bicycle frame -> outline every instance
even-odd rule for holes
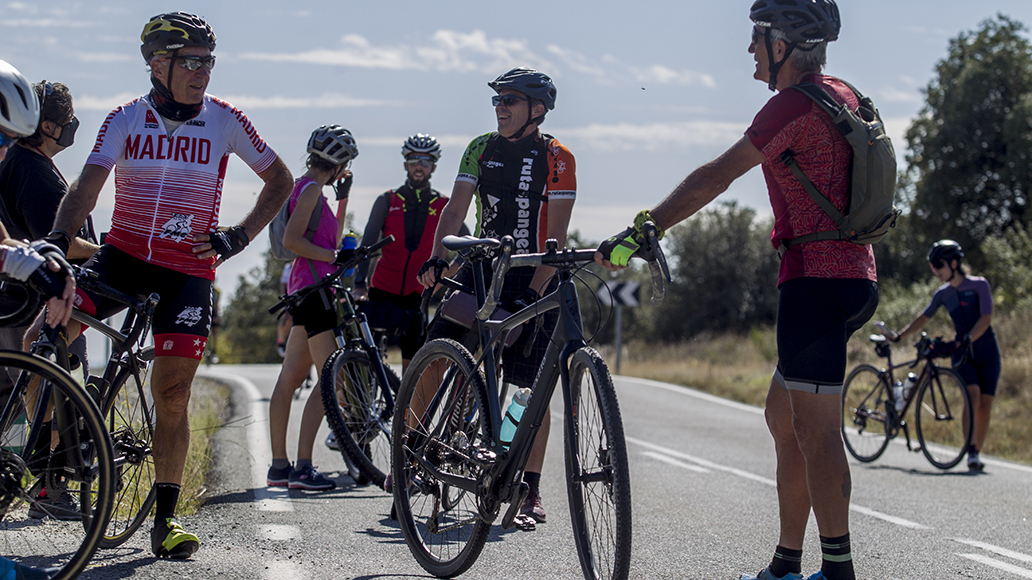
[[[345,297],[341,305],[343,312],[342,321],[333,330],[339,350],[346,348],[350,345],[356,345],[367,354],[370,362],[373,366],[385,401],[384,416],[389,416],[393,415],[395,403],[394,395],[391,391],[381,352],[370,328],[365,314],[356,310],[353,298],[347,290],[342,288]],[[357,326],[359,337],[349,339],[343,331],[349,325]],[[366,394],[363,389],[357,389],[356,393],[360,398],[360,403],[364,406],[369,404],[364,398]]]

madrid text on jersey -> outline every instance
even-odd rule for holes
[[[125,158],[134,160],[149,159],[178,161],[207,165],[210,161],[211,141],[207,139],[194,137],[176,136],[165,138],[159,135],[150,134],[144,135],[137,134],[126,137]]]

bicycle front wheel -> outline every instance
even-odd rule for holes
[[[883,379],[878,369],[871,365],[864,364],[857,367],[850,373],[845,382],[842,395],[843,403],[842,435],[846,448],[853,457],[862,462],[871,462],[881,456],[888,445],[891,420],[887,412],[887,406],[890,402],[887,382]]]
[[[94,402],[66,371],[39,357],[20,352],[4,351],[0,353],[0,379],[13,379],[13,389],[0,399],[0,481],[0,555],[29,569],[56,568],[60,570],[53,578],[65,580],[78,577],[93,555],[103,534],[112,504],[113,470],[110,438]]]
[[[951,369],[935,367],[920,391],[916,413],[916,429],[922,451],[928,460],[936,467],[942,469],[950,469],[959,463],[966,452],[972,436],[973,418],[973,411],[968,390],[963,379]]]
[[[371,482],[382,488],[386,475],[390,469],[390,440],[393,409],[388,409],[388,401],[385,395],[386,390],[397,393],[400,381],[393,369],[384,364],[388,385],[380,386],[375,366],[366,352],[356,349],[343,349],[335,352],[324,365],[321,380],[321,394],[327,420],[334,433],[342,454],[360,473],[365,482]]]
[[[393,423],[392,485],[398,520],[407,544],[419,564],[429,573],[438,577],[454,577],[466,571],[476,560],[485,544],[491,523],[482,517],[476,493],[458,493],[438,479],[437,472],[478,480],[482,467],[472,459],[479,449],[485,448],[494,437],[487,416],[483,415],[487,400],[485,380],[468,351],[458,343],[450,340],[431,340],[419,350],[405,373],[398,396]],[[477,425],[477,431],[471,433],[468,425]]]
[[[627,579],[629,572],[632,534],[630,481],[622,421],[611,376],[601,356],[593,348],[585,347],[576,351],[571,360],[569,376],[573,406],[566,414],[565,449],[569,502],[575,542],[585,578],[589,580]]]

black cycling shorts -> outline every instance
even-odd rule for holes
[[[541,328],[535,334],[536,322],[532,320],[525,324],[519,336],[513,345],[504,349],[502,355],[503,381],[524,388],[532,388],[552,334],[558,319],[558,313],[554,310],[541,316],[543,323]],[[529,287],[535,271],[532,267],[511,268],[506,276],[500,301],[500,307],[511,312],[516,312],[519,308],[513,303],[525,289]],[[450,338],[462,343],[469,348],[477,343],[470,330],[437,316],[428,329],[428,339]],[[473,288],[473,277],[472,266],[466,262],[453,279]],[[555,289],[559,282],[554,279],[546,285],[545,294]],[[526,346],[531,337],[535,338],[528,357],[524,355]],[[485,282],[490,284],[491,274],[489,265],[485,264]]]
[[[338,323],[338,317],[335,298],[328,289],[323,288],[309,294],[298,304],[290,308],[289,312],[292,317],[293,326],[303,326],[309,338],[333,329]]]
[[[369,301],[358,303],[359,309],[366,313],[367,320],[372,330],[383,330],[397,335],[403,359],[410,361],[423,343],[422,318],[420,311],[421,301],[421,294],[417,293],[401,296],[375,288],[369,288],[368,293]]]
[[[110,245],[105,245],[83,266],[98,274],[101,282],[123,293],[143,298],[155,292],[161,297],[156,307],[152,324],[156,356],[174,356],[201,360],[210,330],[212,310],[212,281],[179,272],[140,260]],[[113,300],[102,298],[82,289],[76,289],[75,306],[84,312],[102,320],[124,310],[126,306]]]
[[[1000,352],[995,335],[991,330],[973,343],[971,355],[962,357],[954,354],[953,361],[953,368],[964,380],[966,385],[978,384],[982,394],[995,396],[1002,365]]]
[[[783,388],[822,394],[841,395],[846,367],[846,344],[852,334],[866,323],[873,315],[878,303],[879,291],[876,282],[861,279],[797,278],[784,283],[780,289],[777,324],[777,341],[779,358],[774,378]]]

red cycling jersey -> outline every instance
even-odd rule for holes
[[[229,153],[235,153],[257,173],[265,171],[278,156],[262,139],[243,113],[228,103],[206,94],[201,112],[169,134],[162,119],[146,97],[141,97],[117,108],[109,114],[99,131],[95,145],[87,163],[115,170],[115,201],[111,230],[105,242],[139,259],[186,274],[212,280],[214,276],[211,266],[216,259],[200,260],[191,252],[193,235],[210,233],[216,230]]]

